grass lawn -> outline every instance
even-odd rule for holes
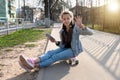
[[[26,42],[30,42],[42,39],[46,38],[45,35],[48,31],[50,34],[51,29],[49,28],[45,29],[47,28],[42,29],[36,28],[38,29],[34,28],[32,29],[28,29],[20,30],[11,34],[3,36],[0,36],[0,49],[7,47],[12,47],[20,44],[24,44]]]

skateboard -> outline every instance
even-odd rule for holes
[[[67,60],[67,62],[68,64],[73,65],[78,65],[79,63],[79,59],[78,61],[77,57],[74,57]]]

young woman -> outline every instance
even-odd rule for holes
[[[65,11],[61,13],[60,18],[63,24],[61,29],[59,33],[60,33],[60,37],[61,41],[56,41],[55,39],[51,38],[50,37],[50,41],[55,43],[55,44],[60,47],[59,48],[54,50],[49,51],[46,53],[42,55],[35,59],[31,59],[26,57],[27,56],[21,55],[20,56],[20,64],[25,68],[30,70],[36,67],[41,68],[46,67],[57,61],[62,60],[68,59],[74,57],[79,55],[77,54],[79,54],[83,51],[82,47],[81,42],[79,39],[79,35],[91,35],[93,34],[91,30],[83,24],[82,25],[82,20],[81,16],[77,16],[73,18],[73,13],[70,11]]]

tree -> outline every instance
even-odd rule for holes
[[[59,13],[60,15],[60,13],[63,9],[63,7],[69,7],[68,3],[63,0],[39,0],[38,6],[41,2],[42,3],[46,4],[44,6],[45,13],[45,17],[46,27],[49,27],[49,22],[48,24],[49,20],[49,19],[54,20],[55,20],[55,16],[59,17],[58,16]],[[54,12],[54,13],[53,14],[53,12]]]
[[[23,0],[23,6],[24,10],[23,8],[24,17],[24,19],[26,15],[25,14],[25,0]]]

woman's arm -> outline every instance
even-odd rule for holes
[[[93,33],[91,29],[85,26],[82,22],[82,17],[78,16],[76,16],[75,19],[75,28],[78,33],[82,35],[92,35]]]

